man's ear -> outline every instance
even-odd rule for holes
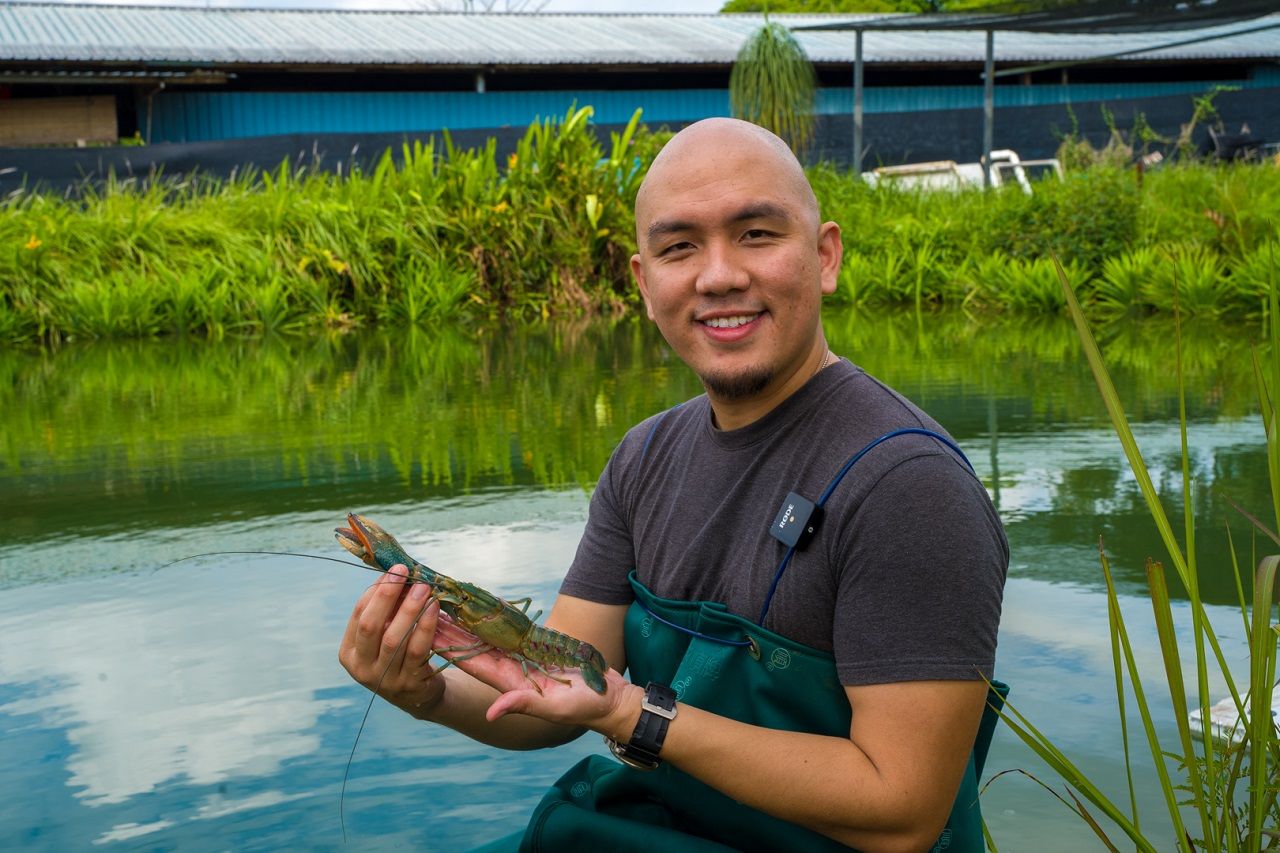
[[[843,248],[839,224],[829,220],[820,226],[818,238],[818,252],[820,263],[821,293],[830,295],[836,291],[838,284],[838,277],[842,262]]]
[[[640,255],[636,254],[631,256],[630,262],[631,270],[644,301],[648,318],[654,320],[654,313],[651,304],[649,292]]]

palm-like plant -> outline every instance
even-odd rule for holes
[[[813,136],[816,75],[812,65],[803,49],[785,26],[769,21],[766,13],[765,24],[750,36],[739,52],[730,76],[730,101],[733,115],[761,126],[775,133],[786,141],[798,155],[805,150]]]

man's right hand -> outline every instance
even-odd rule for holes
[[[428,604],[430,588],[423,584],[405,585],[406,569],[397,565],[362,595],[355,605],[339,649],[339,661],[354,680],[416,717],[425,718],[442,699],[445,683],[443,678],[432,677],[434,668],[430,660],[434,646],[466,645],[475,640],[454,627],[438,622],[439,606],[435,601]]]

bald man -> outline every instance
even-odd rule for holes
[[[495,843],[525,849],[721,850],[738,849],[982,850],[976,786],[991,721],[984,718],[993,666],[1008,549],[997,515],[959,448],[926,413],[828,348],[819,318],[822,297],[835,291],[842,252],[839,226],[823,220],[801,166],[780,138],[745,122],[711,118],[677,133],[654,161],[636,200],[637,253],[630,262],[649,316],[707,393],[635,426],[616,449],[592,497],[588,524],[547,625],[597,646],[611,667],[604,694],[535,674],[539,693],[510,659],[480,655],[434,677],[425,662],[438,642],[435,604],[413,628],[424,600],[421,586],[378,585],[357,603],[339,655],[357,681],[411,713],[497,746],[525,749],[562,744],[589,729],[605,736],[618,762],[596,755],[573,768],[544,799],[523,836]],[[412,630],[403,655],[394,648]]]

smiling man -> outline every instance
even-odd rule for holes
[[[598,755],[574,767],[545,798],[519,843],[523,849],[766,850],[982,850],[976,782],[989,731],[983,724],[1009,550],[984,488],[942,428],[912,403],[829,350],[820,323],[821,298],[835,290],[842,254],[839,226],[821,221],[816,200],[798,162],[780,139],[746,122],[712,118],[675,135],[655,160],[636,200],[638,252],[631,265],[651,320],[704,384],[707,393],[635,426],[616,449],[591,500],[589,521],[547,625],[596,645],[611,666],[605,694],[536,677],[543,689],[532,689],[511,659],[479,655],[433,679],[424,663],[437,643],[435,606],[413,627],[424,598],[390,583],[374,588],[358,602],[339,656],[354,677],[410,712],[501,747],[555,746],[589,729],[605,735],[621,764]],[[408,630],[407,654],[395,648]]]

